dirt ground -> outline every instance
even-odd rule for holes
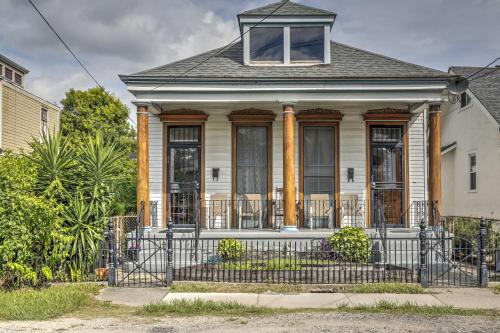
[[[309,333],[316,332],[339,332],[346,333],[369,332],[460,332],[475,332],[479,333],[500,332],[500,319],[494,319],[486,317],[465,317],[449,316],[445,317],[411,316],[398,316],[382,314],[353,314],[331,313],[315,313],[295,314],[251,318],[241,317],[194,317],[151,319],[131,319],[101,318],[90,320],[67,318],[38,322],[0,322],[0,332],[35,332],[39,333],[52,332],[73,332],[77,333],[92,332],[110,333],[123,332],[176,333],[189,333],[210,332],[217,333],[252,332],[259,333],[270,332],[274,333],[291,332]]]

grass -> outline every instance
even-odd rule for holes
[[[98,292],[101,286],[89,284],[81,284],[77,285],[68,285],[46,288],[38,290],[26,289],[11,291],[0,291],[0,320],[44,320],[57,317],[76,310],[92,302],[92,295]]]
[[[496,310],[474,309],[463,309],[445,305],[432,305],[420,306],[409,302],[402,304],[397,304],[393,302],[384,301],[380,301],[374,305],[364,305],[354,306],[342,305],[337,308],[337,311],[353,313],[387,313],[397,315],[405,315],[409,314],[431,316],[444,316],[448,315],[463,316],[487,316],[500,317],[500,311]]]
[[[293,270],[297,271],[302,269],[305,266],[327,266],[336,263],[332,260],[322,259],[293,258],[288,257],[286,258],[260,259],[258,260],[241,260],[227,261],[220,263],[221,268],[227,270]]]
[[[170,289],[170,292],[193,292],[204,293],[208,292],[243,293],[263,293],[267,292],[284,293],[306,293],[310,292],[347,293],[384,293],[407,294],[425,294],[430,292],[417,284],[395,283],[362,284],[356,285],[312,285],[290,284],[258,284],[254,283],[250,284],[224,283],[174,283]]]
[[[500,311],[496,310],[470,309],[460,309],[449,306],[421,306],[411,303],[406,303],[401,305],[394,303],[385,301],[381,301],[374,305],[368,306],[364,305],[358,306],[354,306],[342,305],[337,308],[323,309],[293,309],[273,308],[243,305],[235,302],[224,302],[206,301],[198,299],[199,300],[175,300],[169,303],[155,303],[147,305],[137,312],[138,315],[152,317],[158,317],[171,315],[176,316],[227,316],[231,317],[238,316],[270,316],[279,314],[316,312],[327,313],[337,312],[344,313],[383,313],[399,315],[447,316],[445,315],[466,316],[481,316],[500,317]]]

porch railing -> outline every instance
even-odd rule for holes
[[[205,200],[201,205],[201,228],[207,229],[278,229],[284,225],[284,209],[282,201],[278,200]],[[302,200],[296,201],[297,221],[297,227],[307,229],[334,229],[343,226],[367,227],[366,222],[366,206],[364,200],[343,200],[338,203],[334,200]]]

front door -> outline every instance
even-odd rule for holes
[[[405,166],[404,159],[405,149],[404,145],[405,127],[402,125],[372,125],[370,128],[370,146],[371,186],[370,190],[371,194],[371,217],[372,225],[377,226],[383,223],[388,227],[405,227],[404,207],[405,199]]]
[[[167,189],[170,200],[170,215],[174,224],[179,225],[192,225],[196,223],[199,217],[199,212],[201,175],[200,171],[201,167],[201,130],[200,126],[170,126],[167,131],[167,180],[168,178]]]

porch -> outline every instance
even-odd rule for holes
[[[154,214],[146,208],[145,215],[152,215],[150,227],[165,228],[169,216],[177,228],[195,229],[211,233],[235,231],[258,231],[261,236],[263,231],[326,231],[347,226],[377,229],[383,222],[385,228],[416,228],[426,210],[425,200],[439,196],[432,184],[438,178],[428,177],[426,171],[438,162],[435,154],[428,161],[426,141],[433,142],[427,135],[426,117],[438,117],[440,112],[426,114],[430,108],[425,104],[413,108],[397,103],[354,103],[282,105],[265,102],[249,104],[233,103],[197,105],[146,104],[138,106],[138,200],[156,202]],[[438,128],[432,127],[428,134],[435,137]],[[141,147],[146,149],[141,159]]]

